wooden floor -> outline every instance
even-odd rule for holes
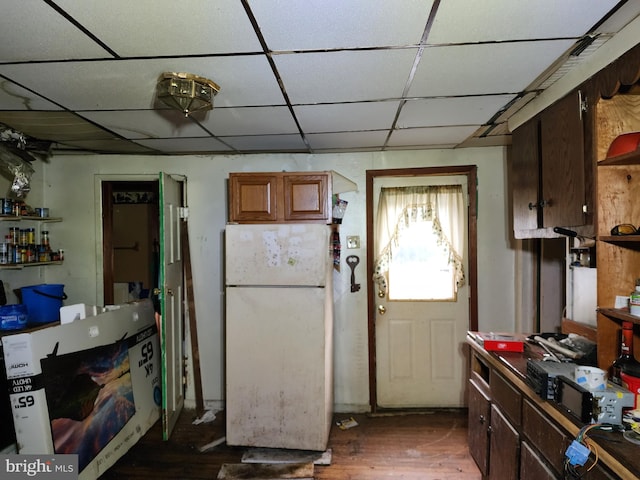
[[[328,447],[332,452],[331,464],[327,466],[315,466],[315,479],[320,480],[377,480],[391,478],[407,480],[479,480],[481,476],[467,449],[467,410],[435,410],[430,412],[395,415],[353,415],[358,425],[344,431],[336,426],[332,428]],[[224,443],[208,451],[200,452],[200,448],[224,435],[224,414],[220,411],[213,422],[194,425],[195,412],[186,410],[182,413],[170,440],[162,442],[160,421],[115,465],[104,474],[100,479],[150,479],[159,480],[216,479],[221,466],[226,463],[239,463],[247,447],[229,447]],[[338,414],[336,420],[348,419],[351,415]]]

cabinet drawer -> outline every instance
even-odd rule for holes
[[[557,480],[558,478],[539,456],[531,447],[527,442],[523,441],[521,445],[520,478],[520,480]]]
[[[522,402],[522,394],[507,380],[494,370],[491,371],[490,382],[491,394],[494,402],[499,405],[502,411],[511,423],[518,428],[521,424]]]
[[[523,420],[523,434],[529,441],[542,455],[555,470],[559,475],[564,469],[564,463],[565,453],[570,442],[569,437],[558,428],[528,400],[524,400],[522,416]]]

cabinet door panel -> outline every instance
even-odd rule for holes
[[[561,431],[543,414],[532,404],[526,399],[523,405],[523,435],[528,438],[531,444],[535,446],[555,469],[557,473],[561,473],[564,468],[565,453],[570,442],[567,436]]]
[[[276,199],[277,191],[277,176],[271,175],[252,174],[251,176],[237,175],[230,176],[230,222],[255,221],[267,221],[271,222],[276,221],[277,217]]]
[[[473,381],[469,381],[468,418],[468,440],[470,453],[478,466],[483,476],[486,476],[488,472],[489,448],[489,432],[491,405],[490,400],[483,392]]]
[[[509,174],[512,187],[513,217],[513,228],[515,232],[523,230],[533,230],[539,227],[538,220],[539,158],[539,120],[535,118],[515,129],[512,136],[512,148]],[[516,233],[516,239],[520,237]]]
[[[519,456],[519,434],[503,415],[495,405],[491,406],[491,424],[489,480],[514,480],[518,479]]]
[[[584,138],[583,125],[580,110],[580,97],[577,91],[565,97],[544,111],[541,117],[541,155],[542,177],[542,199],[545,203],[543,210],[543,227],[568,226],[584,225],[583,207],[585,203],[584,152]]]
[[[284,196],[284,216],[285,221],[305,220],[321,220],[329,218],[329,187],[327,174],[321,174],[305,175],[297,174],[283,176]]]
[[[558,480],[558,478],[527,443],[523,441],[521,451],[520,474],[520,480]]]

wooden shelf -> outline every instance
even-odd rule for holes
[[[35,221],[44,223],[48,223],[61,222],[63,218],[59,217],[48,217],[26,216],[4,215],[0,215],[0,221]]]
[[[628,309],[608,308],[598,308],[597,312],[609,318],[622,321],[627,321],[631,322],[635,324],[640,324],[640,317],[636,316],[630,314]]]
[[[622,235],[614,236],[608,235],[610,236],[598,236],[597,240],[604,242],[614,244],[626,248],[640,250],[640,235]]]
[[[640,149],[639,149],[632,152],[605,159],[598,161],[598,166],[605,166],[628,165],[640,165]]]
[[[22,270],[23,268],[43,266],[54,265],[62,265],[63,261],[52,261],[48,262],[33,262],[23,263],[15,264],[17,263],[7,264],[0,264],[0,270]]]

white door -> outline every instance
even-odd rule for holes
[[[163,439],[168,439],[175,425],[184,403],[183,375],[184,369],[182,316],[183,290],[183,270],[181,254],[180,233],[181,224],[180,211],[182,204],[181,184],[161,171],[160,175],[159,202],[161,207],[160,222],[160,278],[159,282],[161,311],[160,332],[162,359],[162,384],[163,390],[162,401]]]
[[[432,291],[447,283],[447,273],[443,273],[445,280],[431,280],[440,274],[421,272],[419,261],[410,260],[402,271],[402,266],[396,267],[395,276],[390,268],[387,287],[387,295],[381,294],[378,283],[372,282],[376,304],[375,336],[376,340],[376,383],[377,406],[384,408],[458,407],[464,406],[464,393],[465,359],[463,353],[463,345],[469,326],[469,289],[467,281],[448,300],[413,300],[424,297],[425,284]],[[425,185],[462,185],[464,204],[464,250],[462,254],[464,271],[468,273],[468,224],[467,211],[468,201],[466,176],[426,176],[422,177],[375,177],[374,182],[374,233],[380,188]],[[436,243],[429,246],[433,226],[429,224],[414,237],[417,242],[414,252],[437,252],[441,250]],[[424,264],[434,265],[433,257],[428,257]],[[433,298],[441,298],[448,295],[436,293]],[[446,259],[440,270],[447,270]]]

